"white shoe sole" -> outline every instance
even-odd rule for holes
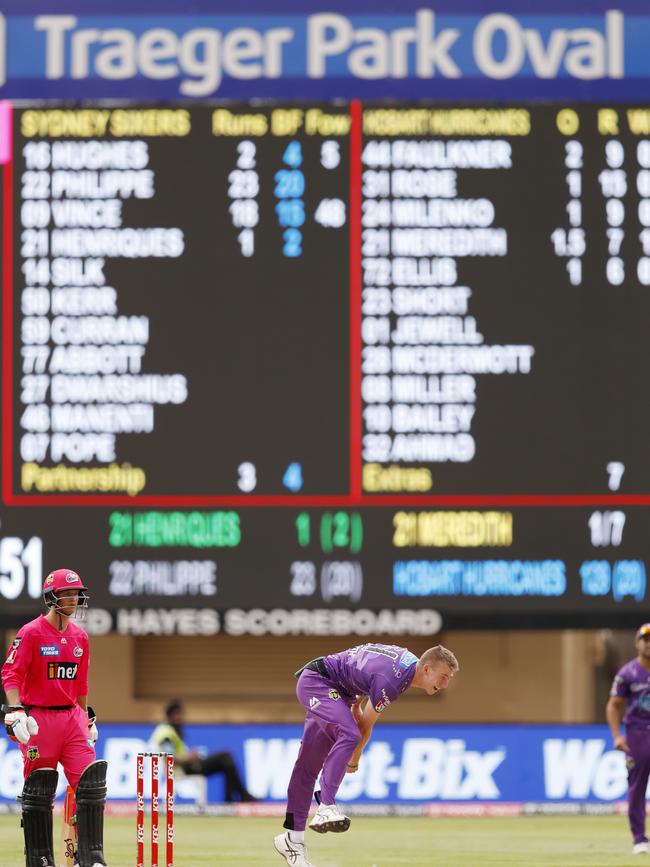
[[[351,822],[350,818],[344,816],[344,818],[321,823],[316,825],[310,824],[310,828],[318,833],[324,833],[328,832],[341,833],[346,831],[349,829]]]

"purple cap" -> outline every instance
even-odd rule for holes
[[[636,633],[635,640],[646,637],[650,637],[650,623],[643,623],[638,629]]]

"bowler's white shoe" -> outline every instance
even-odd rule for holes
[[[292,867],[316,867],[312,863],[307,860],[305,844],[296,842],[289,839],[288,833],[278,834],[274,839],[274,845],[279,854],[285,859],[286,863]]]
[[[329,805],[325,805],[321,804],[309,825],[311,829],[319,833],[332,832],[344,832],[348,830],[352,820],[341,811],[337,804]]]
[[[632,851],[634,855],[648,854],[649,850],[649,843],[645,841],[634,844]]]

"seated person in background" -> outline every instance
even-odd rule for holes
[[[185,743],[183,733],[184,715],[182,701],[173,698],[168,704],[165,711],[167,721],[157,726],[152,735],[151,742],[157,749],[175,755],[175,763],[185,774],[210,776],[215,773],[222,772],[225,778],[225,802],[237,801],[248,802],[256,800],[247,790],[241,778],[232,756],[229,752],[223,751],[205,756],[201,756],[198,750],[189,748]]]

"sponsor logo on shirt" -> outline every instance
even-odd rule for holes
[[[377,713],[381,713],[391,702],[385,690],[386,689],[382,689],[381,699],[375,704],[374,708]]]
[[[62,663],[54,662],[49,662],[47,668],[47,676],[49,680],[76,680],[79,663],[75,662]]]
[[[320,705],[320,700],[316,697],[311,697],[309,700],[309,707],[312,709]]]
[[[397,653],[389,647],[386,646],[369,644],[362,647],[365,651],[369,653],[376,654],[388,657],[392,659],[397,659]]]
[[[334,689],[330,689],[328,694],[330,699],[334,700],[335,701],[340,699],[340,695],[338,691]]]
[[[29,761],[34,761],[40,757],[39,748],[36,746],[32,746],[27,749],[27,757]]]
[[[60,656],[60,650],[58,646],[46,645],[41,645],[39,649],[40,649],[40,656]]]
[[[407,668],[418,661],[418,657],[411,652],[407,650],[402,655],[400,658],[399,663],[402,667]]]
[[[75,657],[80,658],[83,654],[83,648],[79,646],[75,647],[73,652]]]
[[[648,683],[632,683],[630,686],[630,691],[633,692],[639,692],[644,690],[648,687]]]

